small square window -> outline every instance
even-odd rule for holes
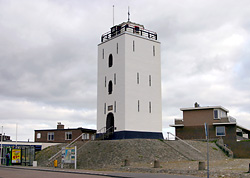
[[[37,133],[37,139],[40,139],[41,137],[41,133]]]
[[[216,129],[216,136],[225,136],[225,126],[217,126]]]

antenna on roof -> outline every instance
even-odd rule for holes
[[[113,6],[113,27],[114,25],[114,4]]]
[[[129,6],[128,7],[128,22],[130,22],[130,17]]]

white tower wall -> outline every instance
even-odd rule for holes
[[[154,39],[151,39],[137,33],[132,33],[128,31],[124,31],[98,45],[98,72],[97,117],[97,133],[101,133],[105,130],[108,114],[112,113],[114,117],[114,121],[115,133],[124,132],[130,132],[130,138],[132,133],[137,132],[144,133],[142,132],[162,133],[162,115],[161,92],[161,69],[160,46],[160,42]],[[108,94],[108,87],[109,81],[112,81],[112,94]],[[111,67],[109,67],[109,56],[111,53],[113,57],[113,63]]]

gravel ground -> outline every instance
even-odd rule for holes
[[[191,149],[188,145],[178,142],[158,140],[142,139],[133,139],[131,140],[121,140],[99,141],[92,141],[85,144],[77,143],[81,148],[78,152],[78,169],[94,170],[140,172],[176,174],[197,176],[198,177],[206,177],[207,173],[207,170],[198,171],[198,165],[199,161],[206,162],[206,142],[198,141],[186,141],[200,151],[200,153]],[[210,163],[210,177],[241,178],[250,177],[250,173],[246,173],[249,169],[250,159],[235,159],[229,158],[213,143],[209,143]],[[37,154],[38,166],[44,166],[47,158],[60,149],[59,146],[46,149]],[[154,160],[159,160],[161,167],[159,168],[153,168]],[[130,166],[124,166],[124,160],[126,159],[130,161]],[[66,168],[73,168],[72,164]],[[197,153],[198,157],[195,156]]]
[[[131,172],[139,172],[162,173],[175,174],[184,175],[188,175],[200,177],[206,177],[207,175],[207,170],[198,170],[198,161],[172,161],[168,162],[160,162],[161,168],[153,168],[153,163],[147,164],[140,164],[136,163],[136,164],[131,163],[131,165],[126,167],[122,166],[123,165],[110,167],[102,170],[106,170]],[[210,161],[209,165],[210,173],[210,177],[219,178],[223,177],[226,178],[243,178],[250,177],[250,173],[247,173],[249,170],[250,159],[225,159],[223,160],[214,160]]]

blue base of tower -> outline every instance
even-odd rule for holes
[[[108,140],[112,140],[127,139],[163,139],[163,135],[162,132],[148,132],[132,131],[117,131],[119,132],[114,132],[108,139]],[[101,137],[101,134],[97,134],[96,137]]]
[[[114,132],[113,137],[112,139],[116,140],[117,139],[134,139],[138,138],[143,139],[163,139],[163,134],[160,132],[147,132],[131,131],[117,131],[119,132]]]

